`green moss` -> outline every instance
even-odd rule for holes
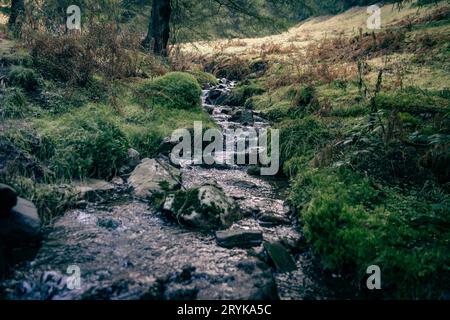
[[[10,85],[19,87],[23,89],[28,92],[32,92],[37,90],[40,85],[40,80],[36,72],[32,69],[27,68],[20,66],[13,66],[8,74],[8,80]]]
[[[409,113],[405,112],[402,112],[398,114],[400,120],[405,124],[415,127],[421,124],[423,122],[418,118],[413,116]]]
[[[338,117],[346,118],[349,117],[357,117],[361,116],[366,115],[370,112],[370,108],[367,107],[367,105],[359,104],[355,104],[344,107],[333,108],[331,112],[331,116]]]
[[[232,106],[242,106],[246,105],[246,101],[251,98],[258,95],[265,93],[265,89],[259,85],[254,83],[248,84],[242,84],[238,86],[232,91],[230,95],[226,96],[224,101],[221,101],[220,104]],[[248,103],[246,107],[251,107]]]
[[[195,77],[195,78],[202,88],[204,88],[210,85],[214,86],[219,84],[219,82],[217,78],[213,75],[209,73],[201,71],[192,71],[188,72],[193,76]]]
[[[366,268],[371,265],[379,265],[383,271],[383,286],[385,297],[404,298],[441,298],[447,288],[446,284],[450,279],[450,270],[446,267],[450,261],[450,253],[448,249],[448,241],[450,234],[449,205],[450,197],[408,196],[388,188],[376,189],[368,178],[346,169],[332,169],[320,170],[305,170],[295,178],[291,191],[290,200],[300,211],[305,224],[305,234],[315,253],[326,269],[351,275],[356,286],[364,280]]]
[[[147,101],[152,105],[161,105],[167,108],[182,109],[188,110],[191,109],[198,109],[200,105],[201,88],[196,79],[191,75],[187,73],[177,72],[173,72],[161,77],[157,78],[144,84],[140,89],[141,94],[145,96]]]

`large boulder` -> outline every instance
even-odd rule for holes
[[[41,223],[35,205],[27,200],[18,197],[16,206],[13,207],[8,215],[0,217],[0,238],[2,241],[2,245],[12,248],[26,246],[33,243],[39,242],[41,239]]]
[[[180,171],[171,165],[155,159],[144,159],[134,170],[128,180],[128,182],[133,189],[136,196],[140,198],[147,199],[158,193],[162,193],[166,191],[178,189],[180,187],[181,175]]]
[[[163,206],[164,211],[170,213],[175,217],[183,224],[194,229],[207,230],[216,230],[222,228],[228,228],[239,216],[239,212],[234,201],[226,195],[220,187],[213,183],[206,183],[198,187],[177,192],[174,197],[169,196]]]
[[[8,216],[11,211],[11,210],[17,203],[17,196],[15,190],[8,186],[3,184],[0,184],[0,217],[4,217]]]

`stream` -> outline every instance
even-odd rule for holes
[[[297,267],[293,272],[281,273],[269,262],[260,257],[265,255],[263,247],[248,249],[228,249],[218,246],[214,235],[189,230],[156,211],[151,205],[133,198],[128,192],[121,192],[111,199],[101,202],[89,203],[84,207],[69,211],[47,228],[45,239],[35,259],[17,266],[10,279],[0,284],[0,289],[6,299],[55,299],[59,300],[86,299],[168,299],[172,300],[193,299],[234,299],[238,300],[271,299],[299,300],[306,299],[327,299],[324,287],[315,275],[312,260],[307,250],[293,252]],[[248,176],[246,166],[236,166],[221,168],[187,165],[182,167],[183,186],[187,188],[206,181],[214,180],[222,187],[226,194],[237,202],[242,211],[246,212],[245,218],[235,223],[231,229],[261,230],[265,241],[282,241],[293,248],[303,239],[298,223],[284,203],[285,181]],[[251,125],[230,121],[232,112],[244,108],[209,105],[206,98],[210,90],[205,90],[203,94],[203,105],[222,129],[239,128],[245,131],[251,128],[266,128],[270,125],[257,115]],[[268,214],[277,216],[283,223],[271,224],[261,222],[261,217]],[[230,90],[236,83],[223,80],[219,87],[223,90]],[[74,288],[71,284],[73,272],[80,272],[80,281]]]

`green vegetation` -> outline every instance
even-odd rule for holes
[[[282,174],[290,181],[288,202],[297,213],[301,228],[307,240],[307,249],[326,274],[339,275],[354,287],[357,297],[370,295],[363,285],[368,265],[378,265],[382,268],[383,298],[441,299],[448,297],[450,284],[450,72],[449,8],[441,1],[435,9],[428,0],[405,4],[408,14],[383,6],[383,31],[371,32],[360,28],[363,9],[357,8],[342,16],[313,19],[271,38],[191,43],[184,42],[230,36],[259,35],[282,30],[292,23],[313,15],[339,12],[355,5],[366,5],[374,1],[214,1],[207,7],[203,1],[172,1],[172,16],[159,36],[168,42],[168,29],[172,27],[170,51],[161,43],[160,56],[153,55],[142,41],[142,33],[147,30],[150,8],[147,1],[104,1],[100,10],[96,1],[83,0],[83,33],[61,33],[53,27],[64,24],[60,16],[67,4],[52,0],[36,4],[40,9],[12,34],[23,39],[3,40],[4,27],[0,28],[0,181],[14,187],[21,196],[34,201],[45,224],[75,205],[78,200],[71,183],[89,178],[113,179],[128,162],[127,149],[134,148],[144,157],[155,157],[162,141],[176,129],[193,127],[194,121],[202,121],[204,129],[215,126],[201,107],[202,88],[218,84],[217,78],[239,79],[239,84],[222,103],[231,106],[244,106],[267,118],[280,132]],[[173,207],[178,217],[194,210],[215,220],[221,209],[200,205],[198,189],[177,191]],[[152,200],[159,207],[165,198],[160,193]],[[258,176],[261,168],[251,166],[247,173]],[[416,5],[427,5],[427,12],[417,12]]]
[[[217,81],[211,74],[195,72],[196,78],[189,73],[173,72],[153,80],[113,81],[104,80],[108,69],[99,69],[97,75],[88,70],[87,76],[72,81],[69,73],[65,76],[61,72],[67,65],[42,70],[42,62],[54,60],[52,47],[44,46],[39,53],[34,51],[34,63],[27,59],[10,59],[9,53],[2,56],[3,61],[8,61],[9,67],[8,80],[9,86],[2,92],[0,114],[3,121],[0,127],[0,140],[2,148],[0,160],[4,165],[0,172],[0,179],[16,188],[20,195],[33,201],[38,207],[40,215],[45,223],[49,223],[55,217],[74,205],[78,198],[70,186],[72,181],[90,178],[110,179],[117,175],[121,167],[127,163],[127,149],[133,148],[139,151],[142,157],[155,157],[163,139],[179,128],[191,128],[195,121],[202,121],[206,128],[214,126],[210,118],[200,107],[201,89],[197,77],[204,84]],[[146,73],[152,73],[158,61],[147,66]],[[84,61],[77,59],[70,66],[76,68]]]
[[[246,107],[251,108],[251,104],[246,102],[254,96],[264,94],[265,90],[261,85],[254,83],[247,83],[243,82],[245,83],[240,84],[234,89],[230,95],[226,97],[224,101],[220,103],[231,106],[241,106],[245,105]]]
[[[262,91],[236,102],[263,113],[280,131],[282,172],[291,180],[289,202],[297,211],[312,253],[321,267],[328,273],[339,274],[363,297],[371,294],[365,289],[366,269],[372,265],[380,265],[383,275],[383,298],[418,299],[442,298],[447,294],[450,281],[450,255],[448,250],[450,238],[449,152],[450,122],[449,113],[450,101],[447,84],[438,73],[441,68],[448,70],[450,61],[441,58],[439,64],[418,57],[432,48],[440,52],[443,42],[448,43],[450,39],[440,37],[433,21],[439,18],[444,12],[431,15],[421,28],[410,31],[406,28],[387,30],[378,36],[376,45],[370,46],[369,35],[363,42],[356,36],[314,44],[297,57],[293,51],[284,62],[280,55],[273,55],[270,68],[252,82],[262,85]],[[411,31],[420,41],[417,47],[408,46],[404,40],[412,38]],[[243,88],[237,87],[231,97],[242,97]],[[364,71],[358,72],[358,59],[364,59]],[[348,51],[347,43],[352,44],[357,54]],[[428,42],[421,38],[427,34],[428,38],[437,40]],[[249,173],[257,173],[257,168],[250,168]],[[383,55],[383,64],[377,59]]]
[[[200,101],[201,89],[199,84],[193,76],[186,73],[177,72],[173,72],[145,83],[140,89],[141,94],[146,98],[151,99],[152,104],[158,104],[170,109],[183,109],[187,110],[192,109],[199,109],[200,105]]]
[[[23,89],[28,92],[32,92],[37,90],[39,86],[39,81],[38,77],[36,73],[33,69],[27,68],[20,66],[15,66],[11,68],[11,69],[8,75],[9,82],[13,86],[19,87]]]
[[[323,170],[309,170],[300,174],[296,179],[291,191],[292,200],[295,205],[303,208],[303,218],[305,222],[305,234],[310,242],[314,252],[320,259],[324,268],[332,271],[355,273],[362,277],[369,265],[378,265],[383,269],[383,289],[392,292],[394,298],[424,298],[439,297],[439,292],[446,290],[446,285],[450,280],[448,271],[446,266],[450,258],[448,249],[449,229],[449,197],[438,197],[421,192],[415,196],[399,194],[398,190],[385,187],[381,190],[375,188],[370,179],[347,169],[327,169]],[[418,283],[427,285],[418,287]]]
[[[217,78],[213,75],[209,73],[201,71],[195,70],[197,71],[192,71],[188,72],[193,76],[195,77],[195,78],[202,88],[204,88],[208,86],[209,85],[214,86],[219,84],[219,82]]]

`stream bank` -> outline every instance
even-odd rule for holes
[[[125,186],[116,187],[111,197],[107,197],[102,201],[86,202],[78,209],[69,211],[48,228],[42,247],[33,261],[24,263],[16,268],[12,277],[0,285],[3,296],[8,299],[210,299],[254,300],[259,299],[327,299],[322,286],[311,275],[314,267],[308,252],[298,250],[298,244],[304,241],[298,222],[283,202],[282,181],[251,176],[247,172],[247,166],[234,166],[221,168],[186,165],[180,170],[183,187],[187,189],[212,181],[220,187],[226,196],[234,200],[241,211],[243,218],[231,224],[230,231],[261,233],[264,243],[249,249],[221,247],[213,234],[194,231],[183,227],[157,210],[146,201],[142,201],[130,194]],[[263,119],[252,114],[252,122],[242,115],[249,113],[242,107],[230,107],[210,104],[207,98],[212,90],[227,92],[236,84],[222,79],[220,86],[203,91],[203,105],[223,131],[229,128],[240,128],[245,132],[253,128],[266,128],[270,125]],[[80,285],[69,289],[72,278],[70,271],[74,266],[80,270]],[[282,264],[277,263],[277,259],[285,260],[288,266],[285,271]]]

